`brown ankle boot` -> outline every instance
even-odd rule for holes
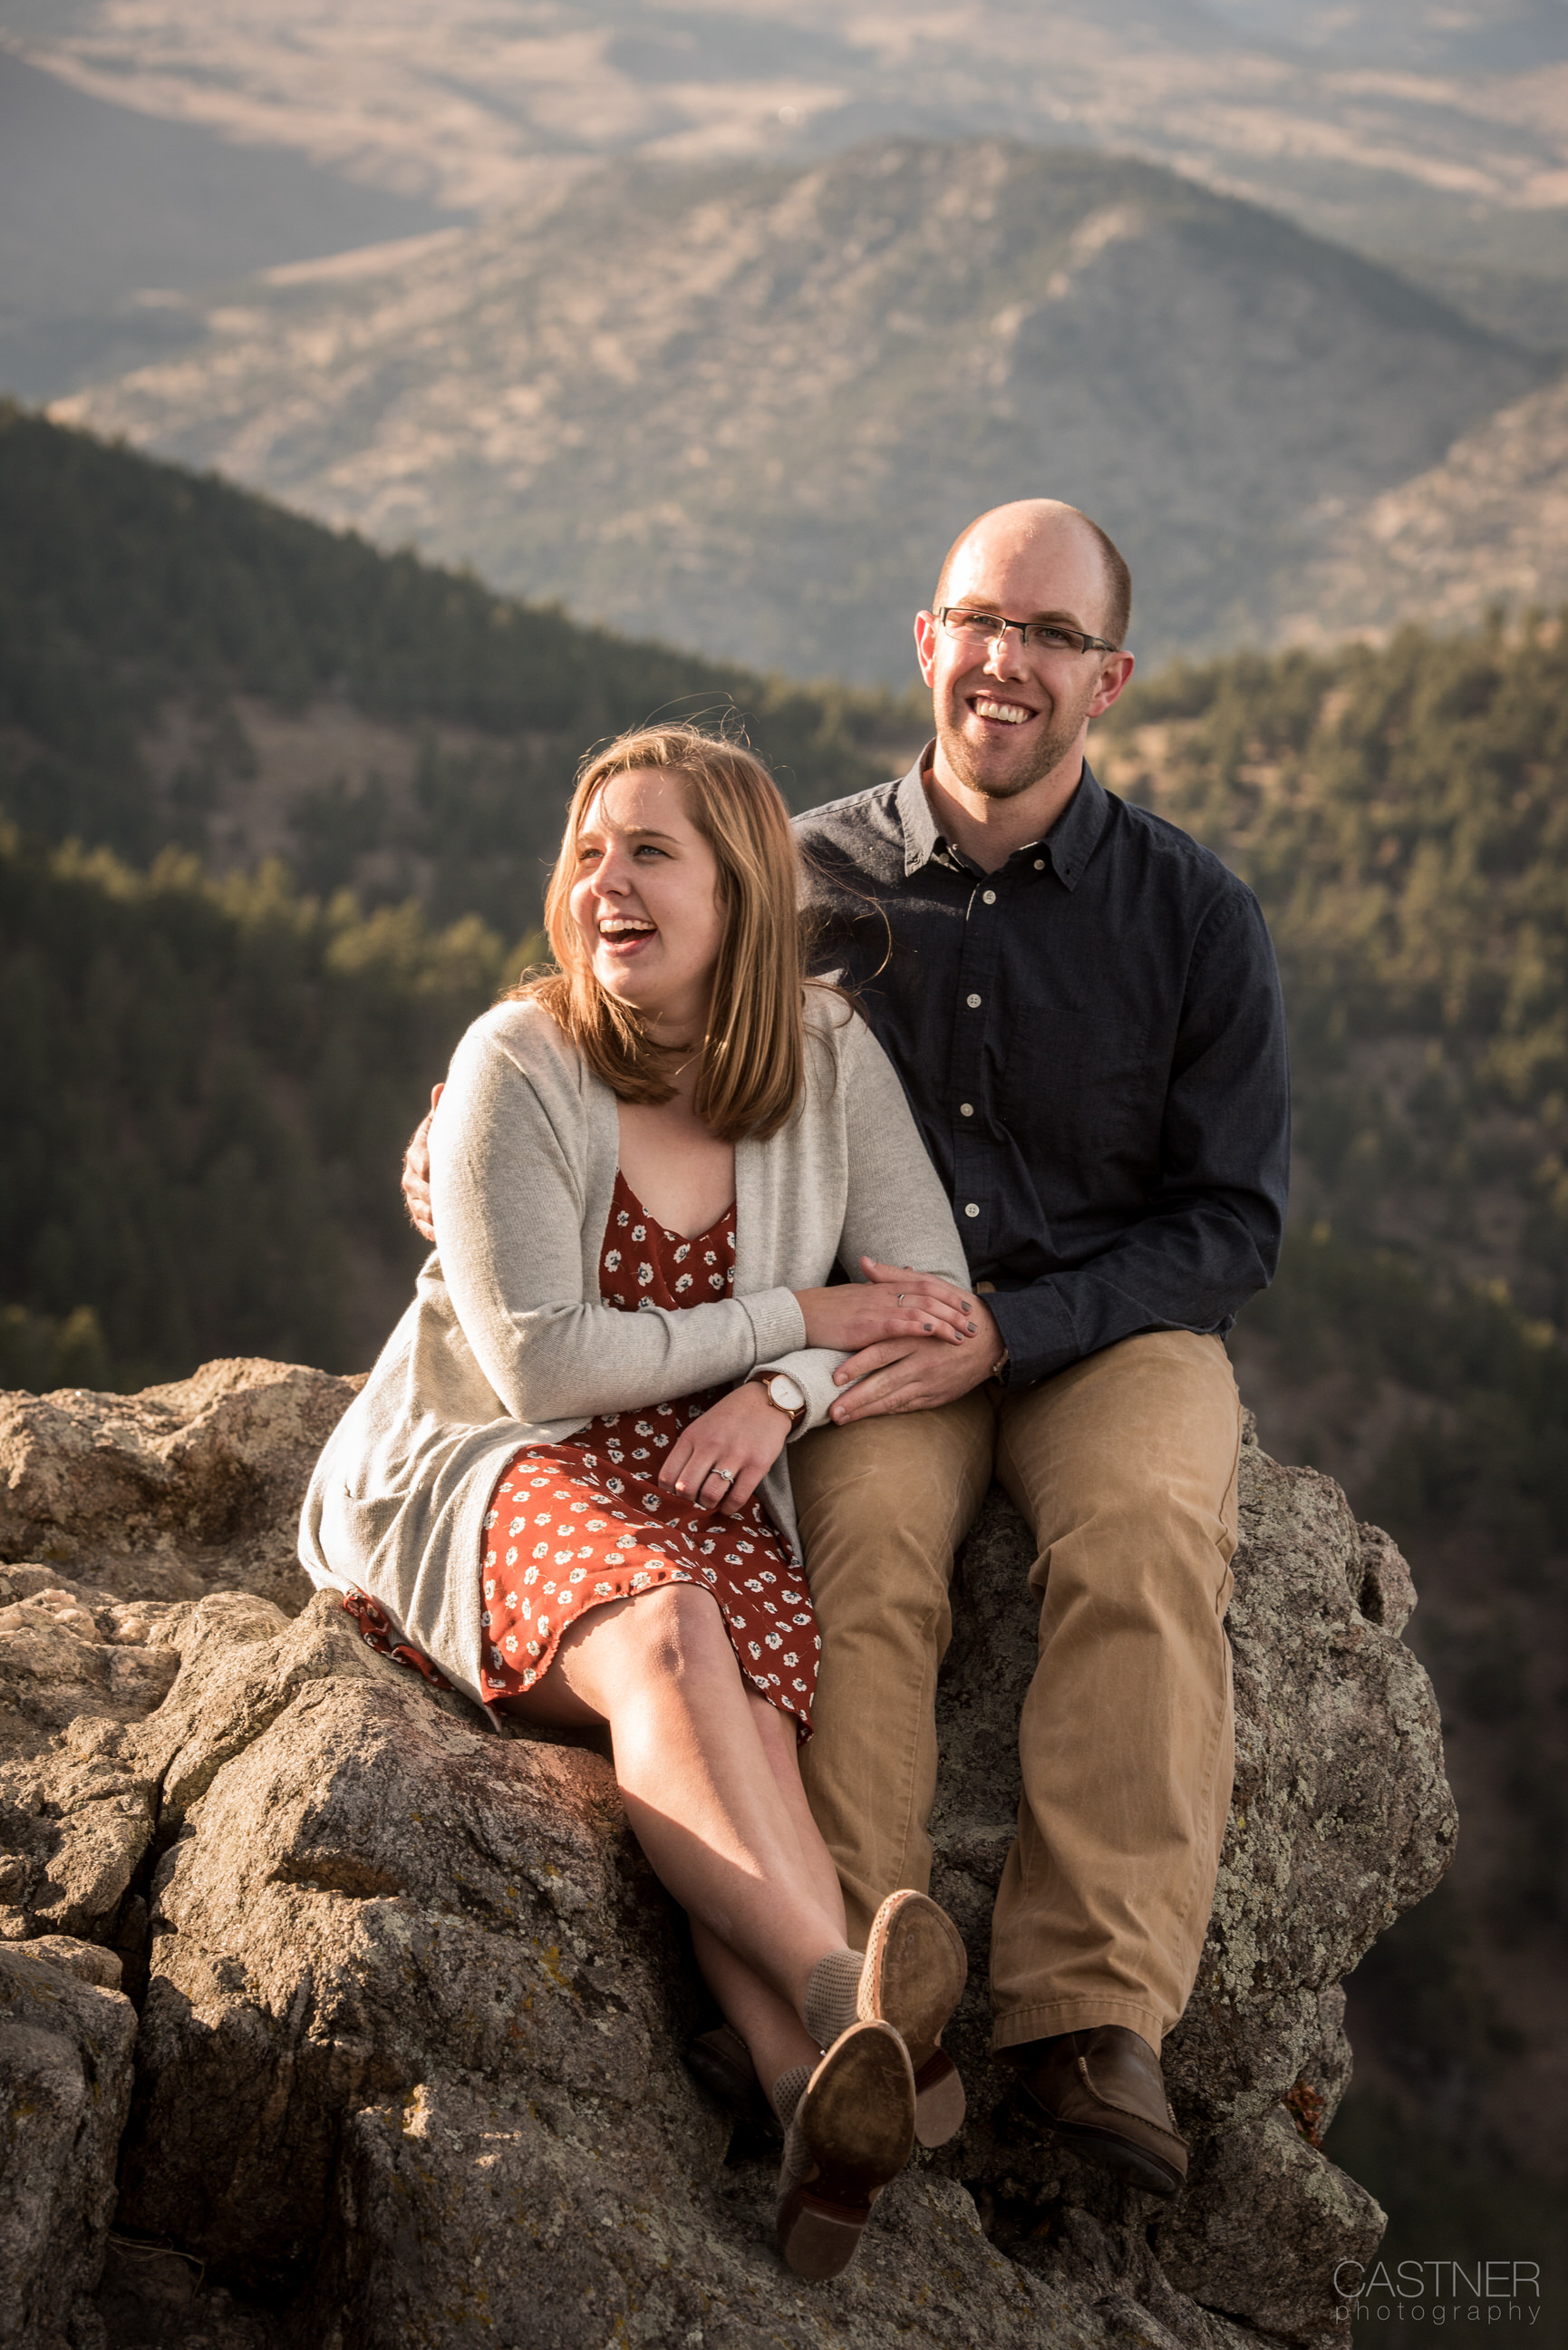
[[[817,2282],[841,2274],[854,2258],[875,2199],[907,2164],[913,2147],[915,2092],[908,2054],[897,2033],[887,2022],[857,2022],[836,2042],[814,2072],[788,2125],[778,2186],[777,2238],[784,2261],[795,2274]]]
[[[1105,2025],[1049,2038],[1007,2053],[1019,2063],[1023,2090],[1053,2129],[1085,2160],[1148,2191],[1169,2197],[1186,2182],[1189,2155],[1166,2096],[1158,2058],[1142,2036],[1123,2026]]]

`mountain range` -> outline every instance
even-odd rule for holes
[[[416,897],[439,919],[480,915],[506,939],[533,929],[576,761],[592,743],[661,714],[746,729],[796,806],[877,781],[925,738],[921,714],[885,695],[802,687],[580,627],[560,612],[500,597],[480,581],[375,550],[213,479],[200,479],[0,402],[0,814],[49,844],[89,843],[146,868],[171,854],[225,877],[275,858],[323,899],[348,889],[372,907]]]
[[[1568,22],[1560,0],[1128,0],[1112,24],[1080,0],[970,0],[940,9],[863,0],[850,12],[818,0],[365,0],[328,12],[287,0],[185,9],[164,0],[0,0],[0,387],[47,399],[174,348],[192,331],[181,300],[253,271],[504,212],[610,155],[786,163],[839,151],[874,136],[1010,137],[1128,153],[1269,207],[1425,283],[1483,324],[1546,349],[1568,349]]]
[[[541,165],[635,151],[687,161],[747,155],[766,161],[838,151],[876,135],[1048,137],[1129,152],[1293,213],[1311,227],[1374,251],[1459,256],[1489,239],[1490,264],[1563,277],[1564,134],[1568,128],[1568,21],[1559,0],[1127,0],[1111,19],[1082,0],[953,0],[940,8],[914,0],[572,0],[361,1],[329,12],[296,0],[213,0],[198,11],[167,0],[0,0],[0,38],[78,88],[169,123],[202,128],[255,153],[287,151],[357,183],[471,212],[495,211],[534,192]]]
[[[790,673],[903,684],[912,676],[908,629],[951,537],[971,514],[1012,494],[1049,492],[1085,506],[1124,544],[1138,584],[1134,643],[1155,655],[1270,639],[1310,612],[1314,578],[1348,520],[1441,463],[1456,439],[1538,388],[1552,366],[1397,276],[1253,205],[1161,169],[1073,147],[884,138],[803,167],[616,161],[561,181],[522,207],[389,249],[269,271],[202,307],[201,341],[57,404],[54,413],[246,483],[384,544],[410,543],[532,598],[556,598],[596,621]]]

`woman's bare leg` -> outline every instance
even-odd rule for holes
[[[691,1918],[701,1953],[714,1959],[716,1944],[741,1963],[739,1973],[719,1964],[749,2043],[753,2029],[769,2049],[784,2035],[783,2019],[754,1995],[766,1992],[799,2022],[811,1971],[824,1956],[846,1948],[844,1912],[833,1866],[807,1811],[793,1754],[793,1725],[747,1690],[717,1603],[699,1586],[670,1585],[596,1609],[563,1638],[546,1679],[508,1709],[534,1721],[575,1727],[608,1722],[617,1775],[632,1827],[658,1876]],[[815,2053],[801,2025],[801,2041],[778,2071]],[[770,2080],[773,2057],[759,2047],[762,2078]],[[727,2012],[726,1990],[713,1985]]]
[[[695,1918],[691,1926],[699,1965],[728,2022],[747,2043],[760,2081],[768,2088],[783,2074],[803,2063],[814,2065],[821,2054],[795,2012],[743,1960]],[[815,1886],[826,1910],[836,1921],[841,1942],[846,1938],[842,1897],[835,1866],[806,1805],[797,1759],[798,1743],[793,1720],[748,1688],[747,1700],[773,1771],[782,1804],[796,1835],[803,1866]]]

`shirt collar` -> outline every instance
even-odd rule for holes
[[[895,799],[904,839],[904,868],[906,879],[910,878],[935,856],[940,838],[923,783],[923,773],[935,748],[934,740],[924,747],[899,784]]]
[[[1015,851],[1002,870],[1044,849],[1062,884],[1071,891],[1081,878],[1107,820],[1109,806],[1107,795],[1085,761],[1079,784],[1067,806],[1044,839]],[[896,805],[903,834],[905,877],[909,879],[935,857],[942,841],[923,782],[923,774],[935,748],[934,742],[927,745],[898,785]]]

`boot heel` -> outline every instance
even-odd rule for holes
[[[832,2203],[804,2187],[796,2187],[786,2199],[778,2217],[778,2243],[786,2264],[793,2272],[808,2281],[827,2281],[843,2273],[854,2261],[869,2213],[868,2207],[850,2208]]]
[[[946,2145],[962,2126],[967,2107],[963,2082],[951,2057],[940,2047],[915,2075],[916,2098],[915,2134],[919,2145],[932,2149]]]

